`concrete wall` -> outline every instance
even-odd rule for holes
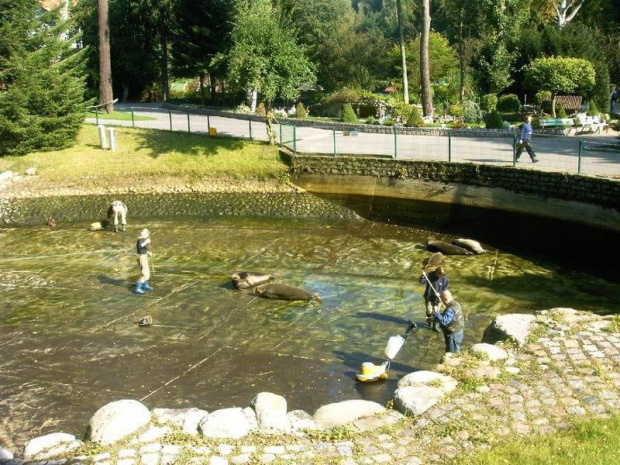
[[[452,164],[441,162],[426,162],[350,156],[346,157],[296,155],[284,151],[282,155],[290,161],[292,181],[310,192],[336,194],[348,194],[422,200],[504,210],[571,221],[620,232],[620,181],[616,180],[508,167],[468,164]]]

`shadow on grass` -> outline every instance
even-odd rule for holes
[[[161,155],[173,152],[191,156],[214,155],[218,153],[220,149],[233,150],[239,150],[248,144],[256,142],[251,142],[240,139],[230,138],[211,138],[201,135],[177,132],[167,132],[156,130],[143,130],[135,134],[136,142],[136,148],[148,151],[151,157],[156,158]]]

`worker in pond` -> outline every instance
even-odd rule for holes
[[[423,271],[419,279],[419,284],[426,284],[426,287],[423,296],[426,308],[426,318],[431,317],[433,313],[438,312],[441,306],[440,293],[448,288],[449,284],[449,280],[446,274],[446,269],[442,266],[438,266],[435,270],[427,274],[427,273]],[[432,320],[430,324],[432,329],[437,332],[440,332],[439,324],[436,321]]]
[[[464,313],[461,305],[453,298],[452,294],[449,290],[440,291],[440,298],[445,308],[440,312],[434,312],[431,316],[427,318],[427,321],[435,321],[439,324],[445,340],[446,352],[457,353],[461,351],[464,335],[464,326],[465,322]]]
[[[113,222],[115,232],[118,232],[119,216],[122,227],[122,231],[125,232],[126,230],[126,216],[128,211],[127,207],[123,202],[119,200],[114,200],[109,206],[107,211],[107,215],[108,221]]]
[[[145,228],[141,232],[137,242],[137,260],[141,271],[141,275],[136,285],[135,292],[139,294],[143,294],[147,291],[153,290],[149,282],[150,278],[150,274],[149,257],[152,255],[149,249],[149,246],[151,242],[149,230]]]

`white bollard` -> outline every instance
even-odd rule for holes
[[[100,125],[98,126],[99,130],[99,134],[101,146],[102,149],[106,149],[108,148],[108,144],[104,125]]]
[[[108,129],[109,133],[110,144],[110,148],[112,151],[116,151],[116,141],[115,130],[114,128],[110,128]]]

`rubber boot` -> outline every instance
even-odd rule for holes
[[[144,284],[139,281],[137,281],[135,291],[135,293],[140,294],[145,294],[145,290],[144,292],[143,287]]]
[[[124,223],[122,226],[122,232],[126,232],[126,226]]]
[[[143,283],[143,289],[147,289],[145,290],[150,291],[154,289],[150,284],[148,280]]]

